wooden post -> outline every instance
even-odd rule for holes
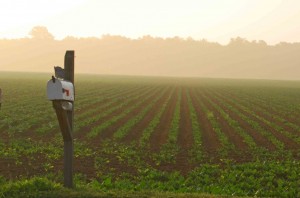
[[[70,111],[65,111],[67,115],[69,125],[70,129],[70,133],[64,139],[64,183],[65,187],[72,188],[73,186],[73,137],[72,137],[74,125],[73,121],[74,119],[74,102],[70,102],[72,103],[72,110]],[[64,64],[65,76],[65,80],[72,82],[74,86],[74,51],[67,51],[65,55]]]
[[[73,122],[74,118],[74,102],[70,102],[72,105],[72,109],[68,110],[63,109],[63,103],[67,101],[59,100],[53,100],[53,106],[56,112],[63,138],[64,144],[64,186],[68,188],[73,188],[73,139],[72,135],[74,126]],[[71,82],[72,82],[74,86],[74,51],[67,51],[65,55],[64,66],[65,77],[64,80]]]

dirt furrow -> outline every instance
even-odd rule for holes
[[[96,102],[95,103],[92,99],[85,102],[89,105],[85,105],[84,108],[80,107],[77,110],[75,107],[75,114],[77,114],[79,115],[85,112],[87,112],[93,109],[98,108],[100,108],[98,107],[104,105],[108,102],[111,101],[112,97],[114,100],[115,98],[125,96],[131,93],[135,92],[139,92],[139,90],[145,90],[144,86],[143,88],[137,87],[139,88],[134,87],[134,88],[124,90],[120,89],[119,91],[121,92],[116,92],[117,91],[114,89],[111,90],[115,91],[115,92],[111,93],[110,94],[110,90],[107,90],[108,93],[104,92],[102,97],[103,98]],[[93,96],[89,97],[92,98],[93,98]],[[117,100],[116,102],[118,102]]]
[[[174,113],[179,89],[177,86],[176,89],[173,93],[170,100],[169,104],[167,106],[165,111],[162,115],[160,122],[154,131],[150,138],[150,146],[151,150],[155,152],[159,151],[160,147],[167,141],[168,137],[169,130],[171,125],[172,118]]]
[[[193,145],[193,141],[192,124],[190,114],[188,103],[187,94],[187,88],[184,88],[181,93],[180,116],[179,132],[177,142],[180,148],[178,155],[176,156],[176,160],[175,169],[180,171],[183,175],[185,175],[190,171],[192,167],[191,166],[188,162],[189,162],[189,158],[188,151],[192,146]]]
[[[209,100],[218,105],[220,105],[210,97],[206,98],[208,94],[205,92],[206,97],[204,97],[200,95],[200,97],[204,104],[213,112],[217,119],[221,127],[222,132],[228,137],[229,141],[230,142],[234,144],[235,148],[239,151],[247,151],[249,148],[245,142],[244,142],[242,137],[234,131],[234,130],[227,122],[222,116],[218,110],[209,102]]]
[[[211,101],[216,103],[217,104],[234,120],[238,122],[240,127],[252,137],[254,141],[257,145],[258,146],[265,148],[271,151],[273,151],[276,149],[275,145],[271,142],[265,137],[260,134],[255,130],[251,127],[251,125],[244,120],[237,114],[234,112],[223,103],[217,100],[218,96],[214,95],[210,95],[214,93],[210,92],[210,94],[207,94]]]
[[[259,119],[255,116],[246,111],[237,105],[234,104],[229,100],[225,98],[220,96],[222,99],[231,105],[235,107],[239,111],[248,117],[252,120],[258,123],[262,128],[268,132],[272,133],[277,140],[281,141],[284,145],[286,149],[292,149],[290,150],[297,149],[300,147],[295,141],[294,141],[285,136],[281,133],[277,131],[273,128],[269,126],[261,120]],[[255,113],[254,110],[253,112]]]
[[[130,130],[128,134],[122,139],[122,142],[129,143],[135,140],[139,140],[142,135],[142,133],[145,128],[150,123],[154,116],[158,113],[164,102],[165,101],[167,100],[168,96],[172,93],[172,89],[169,89],[168,87],[168,89],[164,95],[162,96],[145,116],[145,117],[134,126],[132,130]]]
[[[296,126],[300,126],[299,124],[299,120],[293,120],[283,114],[276,111],[272,108],[271,107],[267,107],[258,103],[258,101],[251,101],[252,106],[256,106],[258,108],[252,108],[253,112],[259,116],[264,118],[269,121],[276,124],[281,127],[286,131],[294,135],[300,136],[299,130],[296,129],[291,127],[292,126],[285,125],[288,123],[287,122]],[[240,98],[235,95],[232,96],[230,96],[240,104],[245,104],[245,100],[244,100]],[[279,120],[274,117],[280,117],[281,119]]]
[[[154,90],[150,90],[150,92],[149,91],[145,91],[147,92],[142,94],[138,98],[130,101],[129,102],[128,104],[117,109],[105,116],[101,118],[97,121],[89,125],[82,128],[76,133],[75,132],[74,137],[80,139],[84,139],[86,138],[86,134],[94,127],[99,125],[105,121],[110,119],[115,116],[123,112],[124,110],[133,105],[139,100],[144,97],[145,97],[145,95],[149,93]],[[112,105],[117,105],[121,102],[120,101],[116,103],[114,103],[106,108],[107,109],[100,110],[103,111],[108,110],[114,106]]]
[[[251,125],[241,118],[238,114],[234,112],[223,103],[216,100],[215,97],[219,97],[215,95],[210,97],[213,101],[219,104],[221,108],[223,108],[226,113],[228,113],[230,117],[238,122],[241,128],[242,128],[251,136],[258,146],[259,146],[263,147],[271,151],[273,151],[276,149],[275,145],[270,142],[267,138],[263,136],[252,128]],[[226,101],[224,100],[224,102],[228,102]],[[221,100],[223,99],[218,98]],[[210,93],[212,93],[211,91]]]
[[[207,152],[208,157],[211,159],[217,157],[217,151],[221,148],[221,144],[216,133],[214,131],[206,115],[206,114],[201,107],[198,100],[199,100],[199,93],[197,94],[195,94],[195,90],[192,89],[190,93],[191,99],[192,102],[197,114],[197,116],[199,120],[198,121],[200,125],[203,129],[202,139],[203,145],[203,149],[206,154]]]
[[[113,135],[115,131],[116,131],[122,126],[131,118],[139,113],[143,107],[144,106],[151,102],[157,95],[161,90],[162,89],[157,89],[151,93],[151,96],[144,101],[139,105],[136,107],[124,117],[120,119],[115,123],[111,125],[100,133],[97,137],[90,140],[88,141],[92,144],[90,145],[99,146],[99,143],[104,139],[108,138],[112,138]],[[116,114],[114,115],[112,115],[108,118],[104,120],[108,120],[114,117]],[[135,104],[136,102],[132,101],[134,102],[130,105],[127,105],[127,108]],[[123,111],[119,112],[120,113]]]
[[[254,97],[249,93],[248,94],[244,96],[249,97],[253,97],[253,100],[250,102],[254,105],[252,106],[257,106],[267,112],[272,115],[278,116],[283,118],[288,122],[298,126],[300,126],[300,121],[297,117],[296,115],[285,112],[282,112],[283,108],[284,110],[288,110],[282,105],[278,105],[278,104],[273,105],[260,98]],[[242,103],[247,101],[245,100],[247,99],[239,97],[235,94],[230,94],[230,97],[232,97],[235,99],[237,99],[237,101]],[[224,92],[228,97],[228,93],[224,90],[221,91]],[[299,136],[299,131],[292,131],[298,134]],[[276,110],[280,107],[281,111]],[[270,118],[273,116],[269,116]],[[261,103],[262,101],[263,103],[263,104]]]

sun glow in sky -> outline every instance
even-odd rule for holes
[[[34,26],[45,26],[54,35],[56,39],[62,39],[69,35],[77,37],[87,37],[91,36],[100,37],[104,34],[119,35],[134,38],[141,37],[145,35],[149,35],[157,37],[191,37],[195,39],[205,39],[225,44],[229,42],[230,38],[234,38],[238,36],[251,40],[264,40],[268,43],[275,44],[282,41],[291,42],[300,42],[300,0],[200,0],[125,0],[25,0],[0,0],[0,38],[15,38],[28,37],[28,34]]]

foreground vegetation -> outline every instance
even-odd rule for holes
[[[299,118],[300,102],[299,82],[238,80],[132,77],[94,76],[76,76],[76,92],[74,140],[75,150],[74,156],[75,190],[69,190],[62,187],[62,153],[63,144],[55,114],[50,102],[46,100],[45,86],[50,74],[28,74],[6,73],[0,75],[0,84],[4,94],[4,102],[0,114],[0,197],[75,197],[171,197],[175,196],[182,197],[239,196],[300,197],[300,122]]]
[[[215,195],[250,196],[299,197],[299,169],[300,163],[293,161],[279,162],[261,162],[249,163],[241,165],[229,165],[225,167],[221,167],[217,165],[205,164],[192,171],[188,176],[184,177],[177,172],[170,173],[153,170],[146,170],[138,176],[133,178],[124,175],[114,179],[108,176],[88,181],[84,175],[76,175],[75,180],[75,191],[64,189],[61,184],[62,181],[61,174],[51,174],[39,177],[38,176],[28,179],[23,178],[13,181],[9,181],[1,177],[0,197],[27,197],[41,197],[55,197],[59,196],[64,197],[99,197],[103,196],[120,197],[132,196],[137,197],[143,195],[143,197],[154,196],[170,196],[209,197],[209,194]],[[208,193],[206,196],[203,192]]]

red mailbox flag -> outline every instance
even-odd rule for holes
[[[63,93],[67,93],[66,94],[68,97],[70,93],[70,91],[66,89],[63,89]]]

